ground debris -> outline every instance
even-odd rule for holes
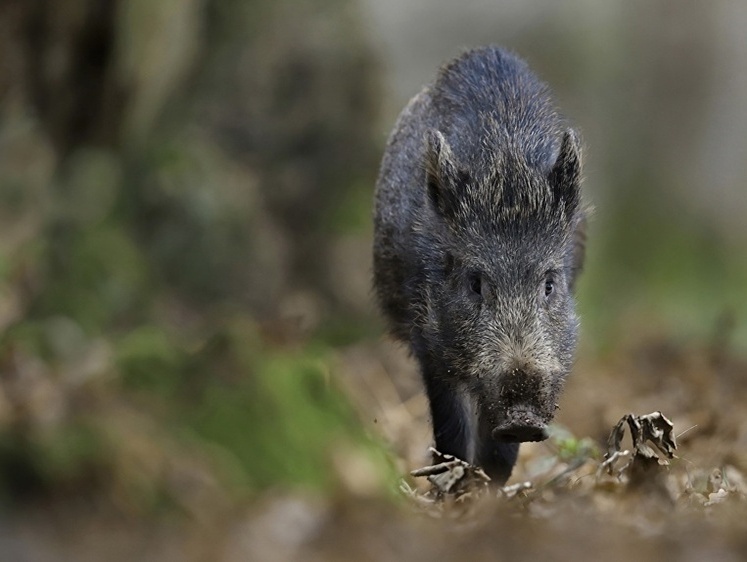
[[[630,452],[621,450],[621,444],[625,431],[625,424],[629,426],[633,445],[633,454],[628,464],[653,460],[662,465],[668,465],[668,459],[674,458],[674,452],[677,448],[674,433],[673,423],[659,411],[646,415],[637,416],[629,413],[623,416],[613,429],[608,440],[608,449],[605,455],[605,460],[599,468],[603,467],[612,475],[615,461],[622,457],[626,457]],[[663,458],[648,444],[649,442],[656,447]]]
[[[435,464],[414,470],[410,474],[417,478],[426,477],[431,487],[425,490],[413,487],[403,480],[400,489],[424,515],[438,519],[447,519],[458,525],[453,529],[463,529],[486,519],[495,508],[502,506],[513,506],[523,512],[525,506],[534,501],[533,496],[537,491],[533,482],[524,481],[501,487],[491,485],[491,479],[481,468],[453,456],[441,453],[431,447]]]
[[[529,481],[526,481],[506,486],[500,489],[502,495],[506,498],[510,499],[526,493],[534,489],[534,485]]]
[[[516,514],[525,513],[536,519],[551,519],[567,508],[625,518],[635,513],[631,526],[646,534],[658,533],[664,517],[675,509],[714,516],[726,516],[732,510],[747,507],[747,480],[742,471],[729,463],[719,468],[699,469],[686,459],[678,458],[673,423],[659,411],[645,415],[626,414],[613,428],[607,443],[607,452],[602,460],[595,447],[578,445],[585,442],[560,431],[545,446],[532,448],[525,458],[524,480],[501,487],[494,486],[482,469],[458,458],[430,449],[435,464],[414,470],[410,474],[417,479],[426,478],[430,487],[412,486],[403,481],[401,490],[424,514],[437,519],[447,519],[462,529],[489,519],[496,509]],[[632,444],[627,451],[622,448],[626,425],[630,428]]]
[[[671,421],[659,411],[644,415],[625,414],[612,430],[608,439],[606,457],[597,470],[597,484],[604,484],[604,473],[614,477],[616,484],[623,484],[631,492],[638,491],[648,498],[658,497],[664,506],[674,505],[681,494],[669,471],[669,460],[675,458],[676,443],[674,433],[674,427]],[[632,452],[621,448],[626,424],[629,428],[632,442]]]
[[[435,464],[411,471],[412,477],[425,477],[432,485],[430,493],[438,498],[448,494],[458,498],[467,494],[482,493],[487,487],[491,479],[480,467],[473,465],[454,456],[442,453],[431,447],[430,451],[433,455],[434,459],[440,461]]]

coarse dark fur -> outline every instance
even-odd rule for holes
[[[518,442],[546,438],[545,425],[552,420],[565,377],[572,368],[578,325],[572,288],[583,263],[585,216],[580,197],[580,158],[578,137],[557,113],[549,89],[516,54],[492,45],[467,52],[444,66],[435,80],[411,100],[398,119],[383,158],[376,189],[374,259],[374,282],[377,296],[394,336],[408,343],[420,366],[430,405],[436,449],[481,466],[500,485],[509,477],[517,456]]]

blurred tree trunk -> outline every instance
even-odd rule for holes
[[[50,2],[42,0],[5,0],[0,8],[0,21],[3,28],[0,51],[0,92],[5,106],[11,98],[16,103],[27,103],[49,135],[57,152],[63,158],[79,145],[118,146],[126,94],[125,85],[118,82],[115,72],[116,21],[118,2],[107,0],[73,0],[61,2]]]

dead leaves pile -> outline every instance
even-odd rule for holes
[[[626,414],[612,429],[603,459],[593,447],[571,447],[572,453],[568,455],[568,447],[558,446],[560,439],[550,440],[549,454],[533,459],[531,479],[499,488],[490,485],[490,479],[480,468],[452,456],[433,451],[435,464],[410,472],[415,479],[425,478],[431,487],[411,485],[403,481],[402,491],[423,512],[432,517],[466,520],[476,517],[488,504],[518,507],[537,517],[549,517],[565,507],[568,501],[602,513],[629,513],[633,509],[654,519],[675,509],[711,512],[727,505],[745,510],[747,494],[747,478],[733,466],[714,467],[700,469],[678,456],[674,425],[663,413],[655,412],[645,415]],[[633,445],[628,449],[622,447],[627,426]]]

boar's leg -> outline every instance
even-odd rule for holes
[[[448,384],[440,377],[425,374],[424,379],[429,400],[435,446],[436,450],[441,453],[452,455],[462,460],[472,463],[474,454],[469,453],[475,448],[470,446],[470,433],[469,421],[455,389]]]
[[[517,459],[520,444],[511,442],[501,443],[497,443],[492,440],[481,443],[478,453],[478,463],[491,479],[492,483],[503,486],[510,476]]]

